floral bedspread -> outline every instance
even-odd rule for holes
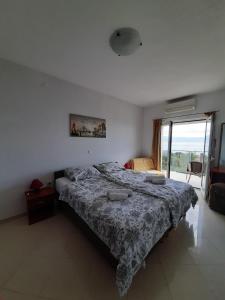
[[[120,166],[116,163],[108,163],[106,164],[102,164],[94,166],[111,181],[124,186],[138,192],[155,197],[164,201],[168,208],[170,212],[173,226],[176,227],[178,224],[181,216],[185,215],[186,211],[190,208],[191,203],[194,207],[198,199],[197,195],[193,187],[189,184],[177,181],[170,179],[166,179],[166,185],[158,185],[150,183],[145,181],[146,173],[142,172],[136,172],[132,170],[126,170]]]
[[[118,264],[116,274],[116,283],[121,296],[125,295],[131,283],[133,277],[143,264],[145,258],[154,245],[158,242],[163,235],[171,226],[170,214],[166,202],[159,198],[134,191],[132,196],[123,201],[109,201],[106,196],[108,189],[119,189],[124,187],[110,180],[103,175],[99,174],[70,184],[61,192],[59,199],[68,203],[109,248],[113,256],[118,260]]]

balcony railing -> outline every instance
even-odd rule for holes
[[[203,160],[203,152],[201,151],[178,150],[177,150],[172,150],[171,153],[171,159],[170,170],[182,173],[186,173],[187,169],[187,166],[190,161],[198,161],[202,162]],[[163,151],[162,154],[162,160],[161,162],[162,166],[162,170],[166,170],[167,169],[168,161],[168,153],[167,151]]]

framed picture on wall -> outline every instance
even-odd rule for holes
[[[69,116],[69,120],[70,136],[73,137],[91,137],[102,138],[106,138],[106,121],[107,120],[98,118],[80,115],[74,114],[70,114]]]

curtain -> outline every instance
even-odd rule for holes
[[[214,111],[212,112],[205,112],[204,115],[208,118],[212,117],[211,118],[211,123],[210,138],[211,144],[210,142],[209,150],[209,154],[208,154],[210,159],[214,158],[215,159],[216,140],[215,135],[215,124],[216,112]],[[212,164],[212,161],[211,162]]]
[[[162,169],[161,168],[161,130],[162,120],[160,119],[155,119],[157,120],[153,120],[153,133],[152,150],[152,157],[154,164],[155,168],[158,170]]]
[[[215,126],[216,112],[208,112],[204,113],[206,117],[211,119],[210,141],[208,152],[208,159],[207,157],[208,162],[205,171],[205,195],[204,195],[206,199],[209,197],[210,177],[210,171],[213,166],[214,166],[215,162],[215,150],[216,146],[215,131]]]

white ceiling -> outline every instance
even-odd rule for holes
[[[215,90],[225,86],[225,0],[110,0],[6,0],[0,0],[0,57],[8,59],[72,82],[139,105],[146,105],[181,96]],[[109,47],[109,37],[114,30],[123,26],[136,28],[141,34],[143,45],[134,55],[119,58]]]

